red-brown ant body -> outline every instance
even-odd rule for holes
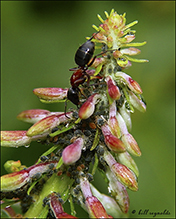
[[[79,91],[80,93],[79,85],[84,83],[86,80],[87,78],[87,82],[89,85],[90,78],[89,74],[86,73],[86,71],[88,68],[88,67],[92,65],[95,60],[95,58],[98,56],[94,56],[92,60],[91,59],[93,55],[94,53],[95,47],[95,43],[91,41],[93,38],[98,32],[97,33],[92,36],[92,37],[79,47],[75,54],[75,62],[78,66],[78,68],[75,68],[69,70],[71,71],[75,71],[72,75],[70,79],[70,83],[72,87],[68,89],[67,95],[67,99],[71,101],[74,104],[78,106],[80,104],[79,99]]]

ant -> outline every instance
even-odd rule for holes
[[[78,107],[79,103],[80,105],[79,96],[79,92],[81,92],[79,86],[79,85],[84,83],[86,80],[87,78],[87,84],[89,85],[90,80],[90,76],[86,71],[94,62],[97,56],[101,55],[107,52],[107,51],[104,52],[94,56],[93,59],[92,56],[93,56],[95,48],[95,43],[91,41],[94,37],[95,35],[99,33],[100,32],[96,32],[92,37],[79,47],[75,54],[75,63],[79,66],[76,68],[68,69],[71,71],[75,71],[72,75],[70,79],[71,88],[68,89],[67,95],[67,99],[69,100]],[[65,106],[65,113],[66,111],[66,104]]]

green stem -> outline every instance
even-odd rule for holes
[[[68,189],[68,187],[71,187],[73,183],[73,179],[71,179],[66,175],[65,174],[60,176],[53,174],[50,179],[47,180],[41,192],[35,201],[30,207],[26,213],[25,212],[24,218],[38,218],[45,209],[43,206],[43,199],[53,192],[58,192],[62,197],[64,194]]]

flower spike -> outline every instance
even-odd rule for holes
[[[136,31],[131,29],[139,21],[134,21],[126,24],[126,13],[118,14],[113,8],[109,13],[105,11],[105,19],[98,14],[98,19],[102,23],[98,26],[92,25],[96,32],[91,34],[87,39],[77,50],[75,54],[75,68],[68,67],[71,72],[68,88],[49,87],[45,88],[36,88],[32,91],[42,103],[65,103],[62,112],[54,112],[43,109],[37,109],[25,110],[18,114],[17,119],[33,124],[27,131],[1,131],[1,145],[7,147],[18,147],[23,146],[27,147],[34,142],[42,144],[42,148],[48,147],[39,157],[35,158],[36,162],[28,168],[19,161],[8,160],[4,166],[8,174],[1,176],[1,194],[2,202],[6,212],[13,218],[19,216],[12,211],[13,203],[19,202],[21,207],[21,218],[76,218],[76,204],[80,205],[88,214],[90,218],[123,218],[128,216],[130,205],[128,190],[137,191],[138,187],[139,170],[132,156],[140,157],[141,151],[131,132],[132,125],[131,116],[135,108],[142,112],[146,112],[146,103],[142,95],[142,88],[132,76],[126,74],[126,69],[132,66],[132,62],[143,63],[149,60],[132,58],[142,52],[136,47],[145,45],[147,41],[141,42],[135,42]],[[105,180],[110,196],[100,193],[90,182],[96,178],[97,171],[100,171]],[[64,206],[67,201],[70,205],[70,213],[65,212]],[[67,109],[68,100],[76,107]],[[99,54],[96,49],[100,50]]]

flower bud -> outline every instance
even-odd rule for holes
[[[133,136],[129,133],[127,134],[122,135],[122,140],[126,147],[127,151],[128,151],[132,154],[136,156],[141,156],[141,153],[140,148],[139,148],[137,143]]]
[[[116,160],[117,158],[117,161],[126,166],[131,170],[132,170],[138,178],[139,174],[139,171],[137,166],[135,162],[127,151],[123,153],[121,153],[115,154]]]
[[[127,35],[123,38],[125,38],[126,43],[129,43],[135,39],[135,35]]]
[[[29,145],[31,141],[31,137],[27,136],[26,133],[28,131],[1,131],[1,146],[8,147],[12,147],[27,146]]]
[[[139,148],[137,143],[131,134],[128,132],[125,122],[120,114],[121,113],[117,113],[117,119],[119,123],[120,128],[122,136],[121,138],[127,150],[132,154],[136,156],[141,156],[141,152]]]
[[[55,193],[52,193],[50,197],[50,206],[51,210],[53,213],[56,219],[57,218],[78,218],[76,217],[75,217],[66,213],[63,208],[62,205],[58,199],[58,198]]]
[[[22,187],[23,186],[30,180],[28,172],[27,172],[24,170],[21,171],[12,173],[11,173],[1,176],[1,191],[5,192],[8,191],[12,191]]]
[[[118,138],[122,137],[121,136],[121,134],[119,124],[117,119],[116,116],[117,108],[116,110],[115,100],[111,105],[109,111],[109,117],[108,124],[110,128],[112,134]]]
[[[90,196],[86,198],[86,205],[90,218],[109,218],[109,217],[105,209],[101,203],[95,196],[91,196],[90,198]]]
[[[63,162],[67,165],[69,165],[75,163],[81,156],[82,149],[84,144],[83,138],[79,138],[75,140],[74,143],[68,146],[63,150],[62,155]]]
[[[19,171],[27,167],[23,165],[22,166],[20,160],[16,161],[10,160],[8,161],[4,164],[4,166],[5,170],[10,173]]]
[[[129,91],[129,95],[130,103],[137,109],[142,112],[145,112],[146,110],[146,106],[144,102],[143,103],[142,99],[139,99],[134,93]]]
[[[105,80],[107,84],[108,88],[108,93],[110,97],[114,100],[118,100],[120,98],[121,94],[119,89],[116,85],[114,81],[111,76],[107,76]]]
[[[95,195],[98,199],[103,205],[105,209],[108,214],[108,216],[112,215],[114,218],[121,218],[123,216],[121,210],[119,206],[119,203],[115,201],[112,197],[109,196],[99,192],[92,184],[90,184],[93,195],[94,197]],[[118,182],[115,178],[115,182],[116,182],[120,183]],[[120,191],[116,191],[117,194]],[[125,189],[125,187],[121,184],[121,187],[122,185]],[[125,199],[123,195],[123,200]]]
[[[134,175],[125,165],[115,162],[117,163],[114,164],[110,167],[112,172],[113,172],[119,181],[124,185],[133,191],[137,191],[138,189],[138,185]]]
[[[117,180],[115,175],[113,174],[109,168],[107,168],[106,171],[106,175],[109,181],[109,191],[111,194],[113,196],[120,207],[122,211],[122,212],[127,213],[129,209],[130,202],[128,194],[126,189],[124,185],[123,185]]]
[[[123,54],[128,55],[136,55],[140,53],[141,51],[138,49],[134,47],[130,47],[128,48],[122,49],[119,51]]]
[[[128,129],[130,131],[132,127],[131,117],[130,113],[126,108],[124,103],[122,106],[122,107],[119,108],[119,112],[122,117],[123,118]]]
[[[27,110],[20,113],[17,117],[17,119],[21,120],[25,122],[31,123],[35,123],[44,118],[50,114],[50,111],[46,110],[38,109],[30,109],[32,110]]]
[[[28,129],[27,133],[28,134],[26,135],[31,137],[37,135],[46,135],[50,133],[52,129],[59,125],[59,124],[68,120],[68,119],[63,112],[61,115],[59,112],[58,114],[54,114],[46,117],[37,122],[32,126]],[[72,113],[70,113],[66,113],[69,114],[69,118],[70,116],[70,114],[72,115]]]
[[[61,100],[67,97],[67,93],[68,89],[65,89],[52,87],[50,88],[37,88],[33,90],[33,93],[39,97],[40,99],[52,102],[55,101],[57,102],[57,100]]]
[[[53,163],[55,167],[57,165],[57,161],[51,161],[53,162],[40,163],[29,167],[29,168],[21,170],[21,171],[11,173],[1,176],[1,190],[4,192],[12,191],[20,188],[31,181],[31,180],[34,176],[34,175],[39,173],[41,174],[47,172],[51,163]]]
[[[115,152],[124,152],[126,150],[125,147],[124,143],[119,139],[115,136],[111,134],[109,126],[106,124],[104,124],[101,128],[105,139],[104,140],[109,149]]]
[[[104,153],[104,158],[111,170],[119,181],[124,185],[130,189],[134,191],[137,191],[138,189],[138,185],[136,181],[134,173],[133,173],[124,165],[116,162],[115,158],[114,158],[110,152],[106,150]]]
[[[101,96],[100,95],[96,93],[96,94],[91,95],[87,100],[81,107],[79,110],[79,117],[82,119],[86,119],[90,117],[93,113],[95,109],[95,105],[97,104],[98,100]]]
[[[139,84],[135,81],[128,75],[122,72],[117,72],[115,75],[115,77],[122,77],[125,82],[131,91],[137,94],[142,94],[142,90]]]

